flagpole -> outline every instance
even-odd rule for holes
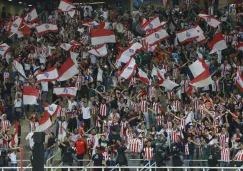
[[[133,0],[130,0],[130,9],[132,15],[133,7]]]

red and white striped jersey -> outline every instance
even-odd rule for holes
[[[2,120],[0,124],[2,134],[3,133],[5,133],[8,129],[9,131],[9,129],[11,125],[9,120]]]
[[[81,88],[81,83],[82,79],[81,81],[81,76],[78,75],[75,81],[75,86],[79,91]]]
[[[175,111],[176,112],[181,111],[181,102],[178,100],[177,100],[173,102],[172,106],[174,107]]]
[[[67,129],[67,122],[65,121],[63,122],[59,121],[59,129],[58,134],[62,135],[66,135],[66,131],[63,129]]]
[[[110,154],[109,153],[105,151],[104,153],[103,151],[103,156],[105,161],[108,161],[110,158]]]
[[[180,127],[184,129],[185,129],[186,121],[186,117],[184,117],[180,119]]]
[[[176,142],[178,138],[177,131],[175,130],[174,129],[171,133],[171,142]]]
[[[169,91],[171,92],[167,92],[167,95],[169,100],[174,98],[175,94],[174,91]]]
[[[138,112],[139,110],[139,104],[135,102],[131,102],[131,107],[134,112]]]
[[[31,120],[30,124],[31,130],[34,129],[35,129],[39,126],[39,122],[32,122]]]
[[[160,107],[158,102],[154,102],[153,105],[153,110],[155,113],[156,114],[160,113],[161,111],[160,112]]]
[[[128,147],[130,152],[137,152],[135,153],[141,152],[142,147],[142,143],[140,139],[136,138],[131,139],[128,143]]]
[[[238,151],[235,157],[236,157],[236,161],[243,161],[243,150],[239,150],[241,151]]]
[[[222,148],[221,151],[221,160],[225,162],[230,162],[230,149],[228,148]]]
[[[151,147],[145,147],[144,150],[144,156],[146,161],[149,161],[153,159],[153,157],[154,149]]]
[[[96,115],[97,113],[97,107],[95,106],[94,105],[91,109],[91,113],[92,115]]]
[[[189,155],[189,146],[187,142],[185,145],[185,155]]]
[[[167,72],[169,67],[167,66],[169,65],[163,64],[162,66],[162,70],[163,69]]]
[[[220,134],[219,137],[219,143],[222,148],[225,148],[225,144],[227,141],[227,136],[224,134]]]
[[[123,33],[125,37],[126,37],[128,41],[132,41],[133,39],[133,35],[131,31],[129,30],[125,30]]]
[[[199,110],[199,106],[200,102],[198,98],[193,98],[192,101],[193,110],[198,111]]]
[[[100,107],[100,115],[102,116],[106,116],[107,114],[107,108],[106,104],[101,104]]]
[[[130,80],[129,85],[128,87],[132,87],[130,86],[136,87],[137,81],[138,80],[134,77],[133,76]]]
[[[160,115],[158,115],[157,118],[157,126],[162,126],[162,125],[164,121],[164,117]]]
[[[96,125],[95,123],[96,127],[101,127],[101,122],[100,124],[101,120],[101,117],[100,119],[99,115],[96,115]]]
[[[148,112],[148,105],[146,100],[143,100],[139,103],[141,104],[140,107],[141,105],[141,110],[143,113]]]
[[[58,117],[66,116],[67,109],[65,108],[60,108],[60,110],[57,114]]]
[[[201,115],[203,119],[205,116],[205,110],[204,112],[205,105],[200,104],[199,107],[199,112]]]

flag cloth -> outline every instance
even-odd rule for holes
[[[2,55],[4,57],[10,52],[11,48],[12,47],[8,46],[5,42],[4,44],[1,44],[0,47],[0,55]]]
[[[43,132],[51,126],[52,124],[50,117],[50,115],[47,110],[46,112],[45,110],[44,114],[39,122],[39,126],[36,128],[35,132]]]
[[[82,45],[82,43],[74,40],[73,40],[69,43],[75,47],[78,47]]]
[[[242,93],[243,91],[243,77],[240,72],[238,69],[236,79],[236,84],[238,88],[239,88]]]
[[[37,12],[35,8],[33,8],[26,16],[24,19],[26,22],[33,23],[37,21],[38,20],[38,16]]]
[[[126,48],[121,52],[118,54],[120,55],[118,55],[116,60],[120,62],[126,63],[138,52],[142,50],[142,45],[139,43],[137,42],[132,44]]]
[[[61,1],[58,7],[58,11],[61,12],[66,12],[70,11],[75,8],[75,7],[72,2],[70,2],[67,0],[61,0]]]
[[[138,75],[137,75],[140,81],[148,85],[149,85],[150,82],[148,77],[146,73],[139,68],[138,71]]]
[[[136,63],[134,58],[131,58],[130,60],[118,74],[120,76],[126,79],[130,79],[136,69]]]
[[[22,34],[25,36],[27,36],[31,34],[31,31],[29,27],[25,25],[21,30],[22,30]]]
[[[77,66],[74,61],[75,61],[74,59],[70,58],[68,58],[63,64],[60,68],[58,72],[59,77],[58,80],[59,81],[63,81],[67,80],[71,78],[77,74],[79,73],[78,67]]]
[[[18,134],[19,128],[19,124],[16,120],[14,127],[14,132],[13,137],[9,143],[9,147],[12,148],[13,148],[17,147],[18,143]]]
[[[201,19],[205,20],[210,27],[215,28],[219,26],[219,25],[223,22],[217,19],[212,16],[204,14],[200,14],[198,15]]]
[[[200,43],[201,43],[205,42],[206,38],[205,39],[204,33],[200,26],[196,25],[195,27],[194,25],[195,30],[197,31],[198,37],[196,40]]]
[[[43,72],[39,71],[41,72],[38,72],[37,77],[36,75],[37,82],[47,82],[56,81],[54,80],[58,79],[58,72],[55,66]]]
[[[68,12],[69,16],[72,18],[73,18],[76,12],[76,10],[71,10],[69,11]]]
[[[91,37],[91,41],[92,45],[97,45],[107,43],[116,43],[115,35],[113,31],[112,30],[102,29],[95,29],[90,31],[92,32],[90,33]]]
[[[26,78],[25,72],[23,68],[22,64],[19,63],[18,59],[15,59],[12,64],[15,69],[25,78]]]
[[[238,50],[243,51],[243,42],[237,46],[236,47]],[[0,47],[1,47],[1,46],[0,45]],[[0,53],[1,53],[1,52],[0,51]]]
[[[107,48],[106,44],[105,44],[98,46],[88,51],[88,53],[92,54],[99,57],[104,57],[108,55]]]
[[[53,93],[57,95],[58,96],[69,96],[74,97],[76,96],[77,88],[75,87],[54,87],[53,89]]]
[[[19,17],[16,17],[14,21],[10,23],[10,24],[8,28],[8,32],[11,33],[18,33],[16,32],[20,31],[20,29],[23,23],[24,19]]]
[[[180,43],[185,43],[190,42],[195,40],[199,37],[198,34],[197,30],[193,27],[193,28],[188,29],[184,30],[179,30],[181,31],[176,32],[176,35]]]
[[[210,53],[208,54],[212,54],[220,50],[226,49],[227,47],[226,41],[225,40],[222,34],[223,33],[217,33],[219,34],[215,35],[212,41],[208,43],[208,47],[211,49],[212,49]]]
[[[66,43],[60,43],[59,46],[66,51],[71,51],[73,49],[73,45]]]
[[[58,111],[60,108],[59,106],[55,104],[52,104],[44,108],[47,112],[48,111],[49,114],[53,116],[55,116]]]
[[[151,33],[146,35],[145,37],[148,43],[152,46],[153,46],[168,38],[169,36],[165,29],[161,28],[163,27],[158,27],[158,28],[153,30],[155,31]]]
[[[147,31],[151,30],[156,29],[161,26],[161,23],[158,16],[157,15],[155,16],[150,20],[146,21],[141,27],[143,30]]]
[[[23,101],[24,105],[30,104],[29,105],[37,104],[37,99],[39,95],[39,90],[33,87],[29,86],[24,86],[23,89]]]
[[[41,24],[37,26],[36,27],[37,32],[40,34],[44,34],[52,32],[58,32],[58,28],[57,25],[45,23],[46,24]]]
[[[191,81],[190,80],[190,85],[197,87],[201,87],[208,86],[208,85],[213,83],[209,70],[208,66],[207,65],[203,59],[199,58],[196,61],[189,66],[188,67],[187,75],[188,75]]]

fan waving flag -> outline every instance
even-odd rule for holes
[[[44,114],[39,122],[39,126],[36,128],[35,132],[43,132],[51,126],[52,124],[50,117],[50,115],[47,110],[46,112],[45,110]]]
[[[65,12],[71,11],[71,10],[75,8],[75,7],[72,2],[70,2],[67,0],[61,0],[60,5],[59,3],[58,11]]]
[[[72,58],[68,58],[60,68],[58,72],[59,77],[58,80],[59,81],[63,81],[67,80],[71,78],[77,74],[79,73],[78,67],[77,66],[73,60]]]
[[[194,28],[192,28],[185,30],[181,30],[177,32],[176,31],[176,35],[180,43],[185,43],[190,42],[195,40],[199,37],[198,34],[197,30],[193,27]]]
[[[138,52],[142,50],[142,45],[139,43],[136,42],[132,44],[126,48],[121,52],[119,54],[116,60],[120,62],[126,63]]]
[[[143,30],[147,31],[155,29],[161,26],[161,23],[158,16],[157,15],[150,20],[145,22],[141,27]]]
[[[159,28],[152,30],[155,31],[151,33],[146,35],[145,37],[148,43],[152,46],[153,46],[164,40],[168,38],[169,36],[165,29],[161,28],[163,27],[157,27]]]
[[[203,59],[199,58],[196,61],[189,66],[188,67],[188,71],[187,73],[191,81],[190,80],[190,85],[197,87],[202,87],[207,86],[213,83],[209,70],[208,66],[207,65]]]
[[[37,21],[38,20],[38,16],[37,12],[35,8],[33,8],[26,16],[24,19],[26,22],[33,23]]]
[[[49,114],[53,116],[55,116],[58,111],[60,108],[59,106],[55,104],[52,104],[44,108],[47,112],[48,111]]]
[[[24,20],[22,19],[24,18],[16,17],[14,21],[10,23],[9,27],[8,28],[8,32],[11,33],[18,33],[16,32],[20,31],[20,29],[22,25]]]
[[[23,68],[22,64],[20,64],[18,59],[15,59],[12,64],[15,69],[25,78],[26,78],[25,72]]]
[[[54,80],[58,79],[58,72],[56,68],[57,67],[53,67],[43,72],[38,72],[38,75],[36,76],[37,82],[47,82],[56,81]]]
[[[98,46],[88,51],[88,53],[92,54],[99,57],[104,57],[108,55],[107,48],[106,44],[105,44]]]
[[[37,99],[39,95],[39,90],[33,87],[28,86],[24,86],[23,89],[23,101],[24,105],[28,105],[26,104],[30,105],[37,104]]]
[[[10,45],[9,47],[6,43],[2,44],[0,46],[0,56],[1,54],[4,58],[7,54],[8,53],[9,53],[11,49]]]
[[[205,20],[210,27],[215,28],[219,26],[219,25],[223,22],[209,15],[201,14],[197,15],[202,19]]]
[[[146,73],[140,69],[138,69],[138,76],[139,80],[148,85],[149,85],[150,82],[148,77]]]
[[[135,59],[133,58],[130,59],[130,60],[118,74],[120,76],[126,79],[130,79],[132,75],[136,69],[137,66],[136,65]]]
[[[208,47],[212,49],[210,53],[208,54],[212,54],[220,50],[223,50],[227,48],[227,45],[225,40],[222,34],[223,33],[218,33],[218,34],[214,36],[213,40],[209,43],[208,42]]]
[[[57,95],[58,96],[69,96],[74,97],[76,96],[77,88],[75,87],[54,87],[53,89],[53,93]]]
[[[52,32],[58,32],[58,28],[57,25],[45,23],[46,24],[41,24],[37,26],[36,27],[37,32],[40,34],[44,34]]]
[[[112,30],[102,29],[95,29],[90,31],[92,32],[90,33],[91,37],[91,41],[92,45],[97,45],[107,43],[116,43],[115,35],[113,31]]]
[[[238,69],[236,79],[236,84],[238,88],[239,88],[242,93],[243,91],[243,77],[239,71]]]
[[[194,25],[195,30],[197,31],[198,37],[196,40],[200,43],[201,43],[205,42],[206,38],[205,38],[203,30],[199,27],[201,26],[196,25],[195,27]]]
[[[13,137],[9,143],[9,147],[12,148],[13,148],[17,147],[18,143],[18,137],[19,125],[18,121],[15,121],[14,130],[14,132]]]
[[[66,43],[60,43],[59,46],[66,51],[71,51],[73,49],[73,45]]]

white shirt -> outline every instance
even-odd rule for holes
[[[31,149],[33,149],[34,143],[32,136],[33,136],[34,132],[31,132],[27,134],[26,139],[27,140],[29,140],[29,145]]]
[[[41,82],[42,91],[48,92],[48,82]]]
[[[83,107],[82,106],[83,119],[90,119],[91,118],[90,111],[90,107],[85,107],[87,108]]]
[[[16,153],[12,152],[9,156],[9,157],[11,161],[11,163],[17,163],[17,157]]]
[[[71,110],[72,110],[72,107],[77,105],[77,102],[75,101],[72,102],[71,100],[68,100],[68,109]]]
[[[17,108],[22,107],[22,100],[20,99],[17,100],[17,98],[14,102],[14,107]]]

